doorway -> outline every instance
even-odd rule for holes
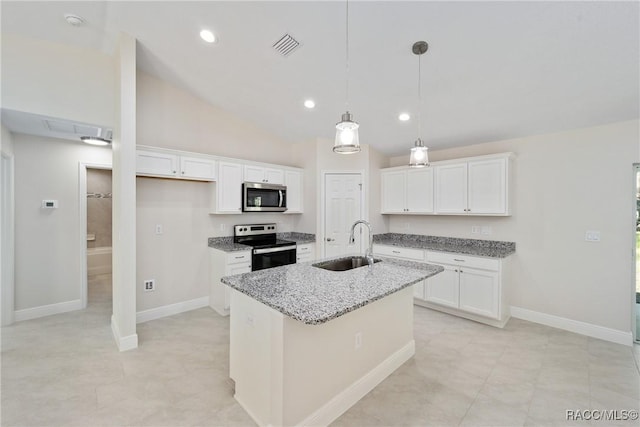
[[[355,245],[348,244],[351,225],[358,219],[365,219],[363,213],[364,200],[363,183],[363,172],[323,172],[323,182],[321,218],[322,230],[322,257],[335,257],[362,251],[362,229],[360,228],[355,235]]]
[[[81,281],[82,308],[103,311],[110,316],[112,309],[112,176],[111,164],[98,164],[80,163],[79,170],[80,233]]]

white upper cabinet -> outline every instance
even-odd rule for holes
[[[428,214],[433,213],[433,169],[429,168],[420,168],[418,169],[402,169],[382,170],[381,175],[382,201],[382,214]]]
[[[268,168],[255,165],[244,165],[244,180],[248,182],[259,182],[275,184],[284,184],[284,170],[282,169]]]
[[[434,166],[435,174],[435,214],[496,215],[510,215],[509,204],[509,163],[510,153],[497,156],[485,156],[460,162],[448,162]]]
[[[137,175],[157,176],[168,177],[177,176],[178,168],[178,156],[174,154],[169,154],[150,151],[137,150],[136,155],[136,171]]]
[[[303,179],[302,170],[284,170],[285,178],[284,183],[287,188],[287,209],[284,213],[290,214],[303,212]]]
[[[436,187],[435,191],[436,197],[436,209],[437,213],[467,213],[467,162],[460,164],[450,164],[435,167],[436,179]]]
[[[141,176],[162,177],[170,177],[194,180],[209,181],[214,181],[216,178],[216,163],[213,158],[188,156],[178,152],[173,153],[169,152],[146,150],[137,150],[136,155],[136,174]]]
[[[211,213],[222,214],[242,214],[242,194],[243,172],[243,165],[239,163],[225,162],[220,161],[218,165],[218,179],[215,188],[214,200],[215,204]]]
[[[214,181],[216,178],[216,162],[210,159],[200,158],[194,157],[180,156],[180,173],[182,178],[197,179],[197,180]]]

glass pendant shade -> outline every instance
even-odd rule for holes
[[[346,154],[356,153],[361,151],[358,133],[359,124],[352,119],[352,116],[348,111],[342,115],[342,120],[336,124],[336,136],[333,151],[337,153]]]
[[[411,149],[409,166],[418,168],[419,167],[424,167],[429,166],[428,152],[428,148],[424,146],[423,141],[419,138],[415,141],[415,146]]]

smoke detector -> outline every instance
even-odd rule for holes
[[[64,16],[67,23],[75,27],[83,25],[85,21],[83,18],[77,15],[73,14],[65,14]]]

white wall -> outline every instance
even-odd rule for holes
[[[639,122],[635,120],[609,125],[430,152],[431,161],[511,151],[515,153],[513,213],[512,217],[492,217],[414,216],[391,215],[389,229],[393,232],[512,241],[516,242],[511,300],[513,306],[627,332],[631,330],[631,290],[634,200],[632,163],[639,161]],[[471,234],[471,225],[487,225],[493,227],[491,236]],[[600,230],[602,240],[598,243],[585,242],[586,230]],[[406,156],[390,158],[390,166],[406,164]]]
[[[2,107],[4,108],[99,125],[112,125],[114,121],[114,57],[95,51],[2,33]]]
[[[137,182],[137,252],[137,265],[136,280],[138,312],[209,296],[209,258],[208,237],[233,236],[233,225],[247,223],[276,222],[280,231],[303,231],[294,226],[304,215],[261,213],[234,215],[209,215],[213,194],[213,184],[193,181],[179,181],[138,177]],[[233,158],[293,166],[302,166],[298,159],[294,162],[293,145],[278,139],[251,124],[207,103],[191,94],[138,70],[137,101],[137,139],[139,144],[224,156]],[[155,279],[157,291],[143,292],[144,279]],[[163,235],[155,235],[155,224],[163,225]],[[305,193],[305,208],[312,197]],[[305,188],[308,184],[308,177],[305,172]]]
[[[0,131],[1,129],[0,138],[0,151],[7,156],[13,156],[13,138],[11,132],[7,129],[6,129],[4,125],[0,125]]]
[[[81,261],[78,243],[81,237],[79,225],[78,162],[97,163],[111,163],[111,149],[91,146],[78,142],[15,134],[14,139],[15,167],[15,309],[19,310],[77,300],[81,297]],[[59,209],[41,209],[42,199],[54,199],[59,201]]]

